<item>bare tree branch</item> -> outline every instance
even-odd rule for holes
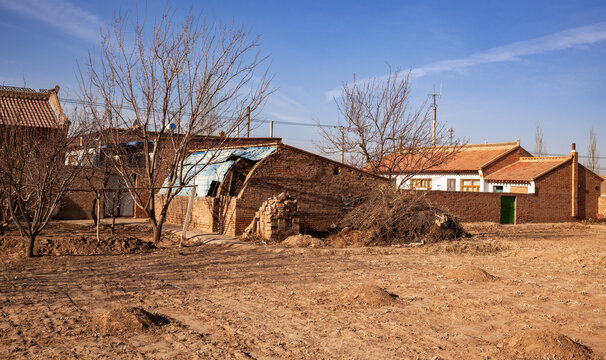
[[[87,118],[94,124],[103,144],[103,152],[106,160],[111,162],[114,170],[122,179],[137,206],[145,212],[154,228],[154,239],[159,240],[167,209],[173,199],[213,158],[204,158],[201,163],[184,167],[184,162],[193,147],[200,146],[198,138],[220,131],[226,135],[232,134],[246,119],[247,107],[254,114],[261,111],[267,97],[272,92],[268,70],[268,58],[259,53],[259,38],[253,36],[246,29],[233,25],[222,25],[191,13],[182,21],[177,21],[173,12],[167,9],[150,25],[144,15],[136,14],[132,21],[127,14],[118,14],[112,27],[103,32],[100,53],[90,53],[85,72],[80,74],[82,98],[87,104]],[[134,187],[159,187],[164,183],[168,188],[160,204],[156,204],[152,192]],[[224,140],[220,139],[212,143],[206,143],[206,149],[219,148]],[[102,109],[97,106],[98,102],[105,104]]]
[[[339,129],[321,128],[322,141],[317,146],[323,153],[330,154],[346,153],[345,161],[351,165],[366,169],[373,173],[385,175],[394,181],[396,174],[405,173],[407,177],[444,162],[458,150],[460,146],[445,146],[446,136],[444,126],[438,127],[436,131],[436,146],[432,146],[432,121],[427,103],[422,104],[418,109],[410,109],[410,72],[403,74],[390,68],[388,76],[383,79],[374,79],[358,82],[355,78],[352,84],[344,83],[342,89],[342,96],[335,99],[339,111],[343,121]],[[401,179],[402,184],[407,179]]]

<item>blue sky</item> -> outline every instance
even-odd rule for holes
[[[384,75],[388,64],[394,67],[412,71],[413,105],[420,105],[435,86],[443,88],[438,105],[438,121],[455,129],[455,136],[466,138],[471,143],[513,141],[518,137],[526,149],[534,152],[534,133],[537,120],[541,122],[548,153],[569,153],[571,142],[575,141],[582,156],[586,153],[590,125],[595,127],[600,155],[606,155],[606,1],[358,1],[224,1],[170,1],[169,5],[183,15],[192,8],[225,22],[242,24],[261,36],[262,51],[271,56],[274,84],[278,89],[264,110],[263,117],[276,120],[336,124],[338,116],[332,96],[342,83],[353,79],[353,74],[362,79]],[[89,50],[98,45],[99,29],[112,21],[114,10],[134,8],[136,1],[0,0],[0,84],[22,86],[25,78],[28,87],[47,88],[60,84],[62,97],[76,97],[76,62],[83,63]],[[319,136],[315,128],[276,125],[273,131],[287,143],[313,150],[312,140]],[[149,14],[159,14],[166,1],[148,0],[147,5]],[[268,135],[268,127],[262,126],[255,131],[257,135]],[[600,164],[606,175],[606,158]]]

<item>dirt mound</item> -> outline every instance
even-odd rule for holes
[[[343,304],[359,303],[378,306],[387,305],[394,303],[398,297],[398,295],[392,294],[375,285],[366,284],[353,287],[345,290],[340,293],[338,297],[339,302]]]
[[[321,247],[325,245],[323,241],[310,235],[304,235],[298,234],[300,235],[296,235],[290,236],[283,240],[280,244],[287,247]]]
[[[94,237],[86,237],[82,236],[73,238],[61,239],[43,239],[38,242],[38,249],[37,253],[41,255],[87,255],[110,254],[124,254],[149,251],[155,249],[154,244],[135,237],[126,237],[116,236],[102,237],[99,241]]]
[[[169,320],[164,316],[150,313],[138,307],[122,307],[111,310],[104,314],[92,320],[90,325],[93,332],[107,334],[114,334],[135,333],[153,329],[159,326],[169,323]]]
[[[329,235],[328,237],[324,239],[327,243],[334,247],[340,248],[347,247],[362,247],[368,245],[371,241],[370,235],[368,231],[358,230],[353,230],[348,227],[344,227],[346,228],[341,229],[338,233]]]
[[[519,333],[506,340],[505,344],[505,348],[513,354],[526,358],[535,359],[574,359],[578,360],[589,359],[593,359],[592,353],[592,349],[564,335],[551,333],[537,330],[527,330]]]
[[[492,255],[509,250],[509,246],[504,243],[504,242],[496,240],[461,240],[459,241],[455,241],[444,243],[431,244],[427,249],[429,252],[454,254],[461,255]]]
[[[452,271],[448,274],[450,278],[465,281],[477,281],[475,282],[484,281],[492,281],[498,278],[478,267],[472,266],[464,266]]]

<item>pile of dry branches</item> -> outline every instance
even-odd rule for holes
[[[341,222],[340,227],[359,231],[364,236],[366,245],[381,245],[404,244],[422,241],[427,243],[448,240],[453,240],[467,235],[456,218],[428,204],[423,195],[414,192],[398,190],[395,186],[385,186],[359,200],[352,210],[345,214]]]

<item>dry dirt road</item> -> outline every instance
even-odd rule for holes
[[[30,260],[0,256],[0,358],[59,358],[180,359],[200,358],[223,359],[493,359],[532,358],[536,349],[554,352],[546,358],[602,358],[606,352],[606,225],[585,225],[581,224],[509,226],[470,224],[466,227],[475,235],[471,240],[416,248],[282,248],[278,246],[239,245],[227,246],[189,244],[183,251],[173,247],[126,255],[67,256],[44,256]],[[150,327],[139,329],[123,310],[100,317],[111,309],[128,309],[134,306],[159,315],[163,322],[152,323],[137,319]],[[480,267],[495,278],[472,268],[456,269],[466,266]],[[100,326],[112,323],[118,327],[112,332]]]

